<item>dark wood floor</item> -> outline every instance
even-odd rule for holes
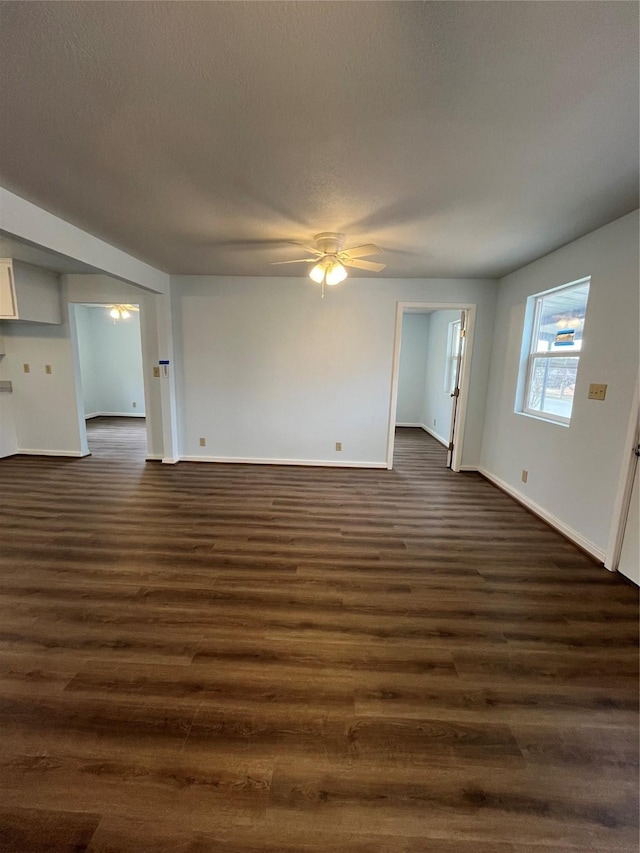
[[[144,463],[144,423],[128,421],[120,453],[116,421],[89,424],[92,457],[81,459],[14,457],[1,461],[0,849],[4,851],[135,851],[139,853],[548,853],[637,852],[637,590],[607,572],[479,476],[446,471],[443,448],[419,430],[401,430],[394,472],[262,466]]]

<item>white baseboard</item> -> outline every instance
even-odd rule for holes
[[[551,513],[500,478],[483,468],[479,466],[476,470],[484,477],[551,526],[582,549],[603,563],[606,556],[605,551]]]
[[[70,457],[79,458],[91,455],[90,452],[72,451],[47,450],[43,449],[32,449],[20,448],[14,453],[24,455],[50,456],[61,457]]]
[[[162,464],[176,464],[180,461],[181,457],[160,457],[161,459]]]
[[[396,427],[404,427],[419,428],[425,431],[440,443],[446,447],[448,447],[449,441],[441,436],[436,432],[422,423],[396,423]],[[476,470],[475,468],[472,470]]]
[[[182,461],[215,463],[234,464],[281,465],[313,467],[334,467],[387,469],[386,462],[331,461],[325,460],[315,460],[260,458],[225,457],[192,455],[181,455],[178,460]]]
[[[432,429],[423,424],[421,428],[425,431],[440,443],[447,448],[449,444],[449,440],[444,438],[437,433]]]
[[[463,472],[478,472],[479,470],[478,466],[476,465],[461,465],[460,467],[460,471]]]
[[[96,413],[86,414],[85,416],[85,420],[91,419],[97,417],[122,417],[143,418],[147,415],[143,412],[138,412],[134,413],[130,412],[94,412]]]
[[[163,456],[162,454],[147,454],[145,458],[146,461],[162,461],[164,457]]]

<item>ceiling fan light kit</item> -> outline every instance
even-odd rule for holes
[[[322,294],[324,298],[324,285],[334,286],[348,278],[347,266],[374,272],[379,272],[385,268],[385,264],[359,260],[368,255],[381,254],[383,250],[373,244],[369,244],[343,249],[345,235],[337,232],[321,232],[315,236],[316,249],[304,243],[293,242],[311,252],[313,256],[289,261],[275,262],[275,264],[306,263],[314,264],[309,273],[310,278],[316,283],[322,285]]]
[[[116,304],[112,305],[106,306],[110,317],[114,320],[114,324],[121,319],[130,319],[132,311],[139,311],[139,307],[127,304]]]

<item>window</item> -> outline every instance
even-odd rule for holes
[[[454,392],[458,367],[458,363],[460,359],[460,343],[461,321],[458,320],[453,322],[449,323],[448,329],[447,348],[447,356],[445,368],[445,373],[444,390],[451,394]]]
[[[533,321],[526,366],[526,384],[522,411],[548,420],[566,424],[570,423],[578,367],[583,341],[583,330],[589,291],[590,278],[529,298],[533,309]]]

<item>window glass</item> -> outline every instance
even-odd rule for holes
[[[447,356],[445,370],[444,390],[450,393],[454,393],[459,359],[460,359],[460,341],[461,321],[458,320],[453,322],[449,323],[448,329],[447,348]]]
[[[583,331],[589,291],[589,279],[547,293],[530,297],[536,303],[527,366],[527,379],[523,411],[563,423],[570,423],[580,355],[583,343]]]

